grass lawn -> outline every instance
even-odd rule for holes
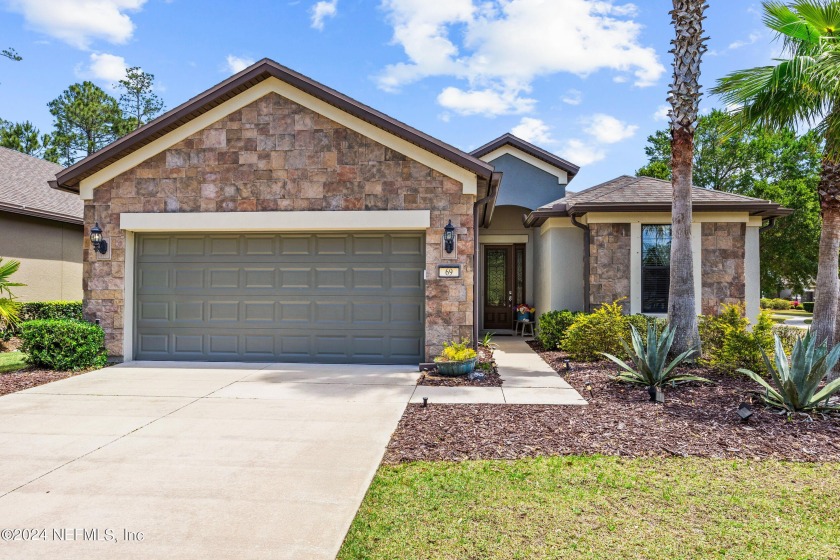
[[[769,310],[774,315],[782,315],[792,317],[806,317],[810,318],[814,314],[803,310],[796,310],[792,309],[790,310]]]
[[[19,370],[28,366],[24,359],[25,355],[21,352],[18,351],[14,352],[10,352],[0,353],[0,373],[5,373]]]
[[[512,461],[423,462],[381,467],[369,490],[339,554],[338,559],[401,559],[662,558],[795,559],[840,557],[840,525],[837,521],[836,498],[840,493],[840,464],[718,460],[691,458],[626,459],[598,456],[562,456]]]

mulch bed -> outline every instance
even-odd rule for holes
[[[12,372],[0,374],[0,396],[12,393],[84,373],[87,371],[58,371],[32,368],[28,368]]]
[[[485,387],[497,387],[502,386],[502,379],[499,374],[497,368],[493,367],[492,369],[482,370],[476,369],[485,375],[480,379],[470,379],[466,376],[455,377],[443,376],[439,375],[434,372],[424,372],[418,381],[418,385],[429,386],[439,386],[460,387],[464,386]],[[492,363],[492,350],[482,346],[478,348],[478,364],[488,363]]]
[[[651,403],[646,389],[612,381],[617,369],[606,363],[573,363],[571,372],[564,371],[564,353],[539,351],[543,358],[589,401],[589,406],[502,405],[409,405],[393,436],[384,460],[391,464],[419,460],[510,459],[542,455],[601,454],[628,457],[663,456],[694,456],[714,458],[777,459],[800,461],[840,461],[840,416],[781,416],[753,398],[753,416],[745,423],[735,413],[737,408],[758,386],[749,379],[721,374],[703,368],[692,368],[694,373],[712,380],[714,384],[689,384],[665,390],[665,404]],[[592,385],[591,395],[585,388],[586,382]]]
[[[8,340],[0,340],[0,352],[11,352],[19,350],[22,344],[21,338],[16,337],[12,337]]]

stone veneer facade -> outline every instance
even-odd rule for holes
[[[701,249],[702,255],[702,280],[701,313],[707,315],[719,313],[723,304],[743,304],[745,300],[745,251],[746,225],[741,223],[704,222],[701,227],[702,237]]]
[[[590,224],[590,269],[589,273],[590,293],[590,309],[593,310],[602,304],[625,298],[621,303],[625,312],[629,314],[630,306],[631,243],[630,223],[602,224]]]
[[[429,359],[440,351],[445,341],[471,337],[473,320],[473,195],[463,195],[461,183],[291,101],[272,93],[233,113],[95,189],[93,199],[85,202],[84,294],[86,319],[99,319],[105,331],[108,354],[122,359],[126,240],[118,219],[121,213],[156,212],[230,212],[324,210],[431,210],[431,226],[426,232],[426,352]],[[444,225],[451,219],[458,235],[457,260],[462,266],[461,280],[438,280],[436,266],[441,260],[441,241]],[[91,249],[88,230],[97,220],[111,244],[112,260],[98,260]]]

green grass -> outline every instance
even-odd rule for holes
[[[797,559],[838,558],[840,525],[837,521],[836,499],[840,492],[840,464],[808,464],[697,459],[631,459],[571,456],[510,461],[474,461],[458,463],[418,463],[380,468],[346,537],[338,559],[547,559],[658,558]]]
[[[793,309],[789,310],[771,310],[772,315],[781,315],[793,317],[812,317],[813,314],[803,310],[796,310]]]
[[[25,355],[21,352],[7,352],[3,353],[0,353],[0,373],[4,373],[16,371],[27,367],[28,365],[25,361]]]

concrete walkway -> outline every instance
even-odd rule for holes
[[[417,382],[416,367],[240,364],[206,364],[129,363],[0,397],[0,529],[45,529],[34,541],[0,542],[0,558],[123,559],[327,559],[334,558]]]
[[[583,405],[587,404],[583,397],[561,377],[527,344],[524,338],[514,337],[498,337],[493,341],[497,347],[493,354],[503,381],[502,387],[450,387],[418,386],[412,398],[413,403],[422,402],[423,397],[427,397],[431,403],[452,404],[540,404],[563,405]]]

